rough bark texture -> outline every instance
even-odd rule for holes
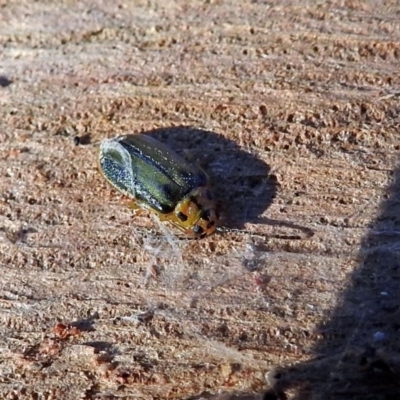
[[[0,394],[6,399],[262,399],[400,399],[399,281],[400,277],[400,173],[398,168],[400,108],[400,7],[398,1],[239,1],[233,0],[187,1],[25,1],[0,1]],[[223,225],[252,231],[255,235],[233,233],[217,234],[200,241],[178,240],[170,226],[156,222],[147,212],[133,214],[126,200],[106,183],[97,170],[98,144],[101,139],[128,133],[148,133],[202,164],[209,174],[223,214]],[[80,136],[82,145],[74,146],[75,137]]]

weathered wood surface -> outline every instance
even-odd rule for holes
[[[295,1],[65,1],[4,1],[0,8],[0,349],[0,394],[6,399],[127,399],[258,398],[269,388],[295,399],[386,399],[399,396],[399,292],[400,186],[399,181],[400,7],[397,1]],[[147,214],[133,215],[125,200],[103,181],[96,168],[98,143],[102,138],[143,131],[154,135],[203,164],[213,180],[227,226],[249,229],[266,237],[228,233],[197,241],[179,241]],[[91,144],[74,147],[73,137],[84,136]]]

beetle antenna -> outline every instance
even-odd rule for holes
[[[259,237],[267,239],[276,238],[276,239],[295,240],[300,240],[312,237],[314,233],[309,229],[290,224],[283,224],[284,226],[288,226],[292,228],[299,229],[303,231],[304,235],[290,235],[270,234],[254,232],[249,231],[245,229],[231,228],[224,226],[219,226],[215,229],[220,233],[226,233],[228,232],[244,234],[248,235],[252,237]]]
[[[218,226],[216,229],[217,232],[222,233],[228,233],[226,232],[234,233],[238,233],[251,236],[252,237],[260,237],[267,238],[271,236],[266,234],[253,232],[243,229],[234,228],[230,228],[225,226]]]

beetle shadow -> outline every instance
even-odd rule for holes
[[[199,164],[206,172],[210,178],[211,183],[221,216],[221,225],[235,229],[243,229],[246,222],[250,222],[254,224],[268,224],[284,226],[303,231],[305,228],[291,223],[259,217],[268,209],[276,195],[279,185],[276,175],[271,171],[271,167],[255,155],[243,150],[234,142],[214,132],[187,126],[177,126],[150,130],[143,133],[165,143],[177,152],[189,160]]]

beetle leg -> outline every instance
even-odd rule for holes
[[[142,208],[136,201],[132,200],[130,202],[129,200],[128,207],[133,211],[133,215],[135,216],[139,216],[144,214],[148,212],[148,211]]]
[[[128,207],[133,210],[141,209],[140,208],[140,207],[134,200],[130,200],[128,204]]]

